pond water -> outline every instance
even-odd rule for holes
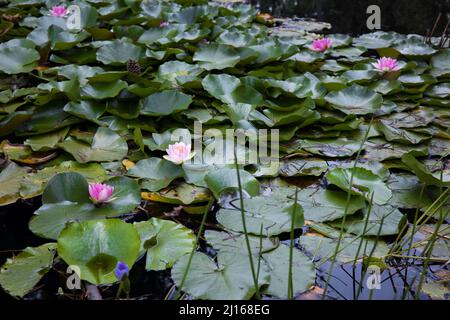
[[[332,0],[251,0],[247,2],[257,6],[263,12],[267,12],[277,17],[282,17],[313,18],[317,20],[327,22],[333,26],[330,32],[337,33],[359,34],[369,32],[366,26],[366,20],[369,15],[365,13],[368,5],[378,5],[381,10],[381,27],[383,31],[394,31],[407,34],[410,33],[425,35],[428,29],[432,28],[439,13],[443,13],[439,24],[437,25],[435,34],[441,34],[450,15],[450,0],[444,0],[360,0],[354,1]]]

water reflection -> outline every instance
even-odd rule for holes
[[[427,30],[432,28],[435,20],[440,12],[442,13],[442,18],[436,29],[441,34],[450,15],[450,0],[355,0],[351,1],[335,0],[249,0],[248,2],[256,6],[263,12],[267,12],[279,17],[301,17],[314,18],[318,20],[328,22],[332,24],[333,28],[330,32],[340,33],[359,34],[369,32],[366,26],[366,20],[368,16],[366,10],[368,6],[374,4],[379,6],[381,10],[381,16],[382,30],[389,31],[396,31],[402,33],[407,33],[426,34]]]

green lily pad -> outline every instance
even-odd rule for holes
[[[288,296],[288,286],[289,262],[290,250],[288,246],[281,244],[279,247],[272,251],[263,255],[269,266],[270,280],[269,286],[264,291],[264,293],[280,298],[286,299]],[[292,277],[293,295],[294,297],[308,290],[315,282],[316,273],[314,265],[311,259],[297,249],[293,247],[292,272]]]
[[[441,173],[437,172],[433,173],[429,172],[427,168],[411,154],[408,153],[402,156],[402,161],[409,169],[413,171],[422,182],[428,185],[445,186],[450,186],[450,174],[444,172],[441,178]]]
[[[252,87],[242,84],[238,78],[225,74],[221,74],[219,75],[209,75],[204,78],[202,82],[203,88],[214,97],[225,103],[231,104],[242,103],[257,105],[263,103],[263,98],[259,92]]]
[[[319,176],[327,170],[328,166],[325,160],[309,158],[301,159],[296,158],[294,159],[287,159],[282,162],[280,168],[279,172],[281,176],[289,177],[304,176]]]
[[[384,136],[387,141],[391,141],[406,144],[418,144],[430,139],[431,139],[431,136],[426,134],[418,133],[402,128],[396,127],[397,122],[390,121],[381,119],[376,125],[377,130],[381,132]]]
[[[364,198],[359,196],[351,196],[349,200],[347,209],[346,211],[347,201],[347,194],[344,192],[324,189],[312,188],[306,188],[298,191],[298,200],[305,212],[305,219],[309,221],[320,222],[336,220],[336,219],[341,218],[346,214],[347,216],[355,214],[359,210],[365,208],[366,204]]]
[[[230,232],[221,232],[213,230],[205,230],[205,238],[208,244],[209,244],[216,250],[223,252],[227,252],[234,253],[238,252],[244,254],[248,254],[248,250],[244,234],[240,233]],[[278,246],[278,239],[263,237],[264,238],[257,237],[259,236],[248,235],[248,237],[252,254],[266,253],[274,249]]]
[[[389,249],[386,243],[381,240],[376,241],[368,239],[364,239],[353,237],[344,237],[340,244],[338,253],[335,260],[340,263],[349,263],[359,259],[363,258],[364,256],[368,256],[371,251],[374,250],[372,258],[384,259],[384,257],[388,255]],[[304,247],[309,252],[324,261],[331,259],[335,252],[338,240],[335,238],[329,238],[318,236],[300,236],[300,245]],[[361,240],[362,242],[361,249],[359,250],[359,254],[357,255]]]
[[[26,247],[23,251],[13,258],[7,260],[0,270],[0,284],[2,288],[12,296],[23,297],[34,288],[42,278],[50,269],[52,266],[56,250],[56,243],[48,243],[37,247]]]
[[[110,129],[103,127],[99,127],[93,138],[92,145],[83,142],[70,137],[58,144],[60,147],[71,154],[78,162],[83,163],[91,162],[95,161],[99,162],[121,160],[127,155],[128,150],[128,146],[125,140],[119,135]]]
[[[43,205],[35,212],[35,216],[30,220],[29,227],[32,232],[42,237],[52,239],[57,239],[59,234],[68,222],[73,221],[80,221],[98,219],[117,216],[132,211],[140,202],[140,190],[136,181],[126,177],[114,177],[104,183],[114,187],[113,195],[110,201],[101,205],[95,205],[89,198],[88,185],[84,177],[78,173],[70,172],[57,174],[47,184],[42,197],[43,201]]]
[[[122,80],[118,80],[113,82],[96,82],[90,83],[81,88],[81,97],[89,99],[103,99],[116,97],[122,90],[127,88],[127,82]]]
[[[409,40],[405,40],[397,44],[394,48],[398,51],[403,55],[409,57],[425,57],[430,56],[437,52],[437,51],[430,46],[422,42]]]
[[[102,182],[108,178],[106,171],[100,164],[96,163],[81,164],[75,161],[64,161],[59,164],[54,166],[50,166],[36,172],[26,174],[21,182],[20,191],[20,196],[24,198],[29,198],[40,195],[44,190],[46,183],[54,176],[59,173],[70,172],[75,172],[83,175],[89,182]]]
[[[21,43],[16,40],[10,40],[10,41],[0,44],[0,56],[2,57],[0,63],[0,71],[9,74],[16,74],[29,72],[33,70],[37,65],[37,63],[40,58],[39,52],[34,49],[34,44],[27,40],[23,40]]]
[[[10,162],[0,173],[0,184],[3,186],[0,190],[0,204],[1,206],[13,203],[20,198],[20,193],[19,193],[22,180],[26,176],[29,171],[27,168],[16,165],[14,162]]]
[[[337,186],[345,191],[355,195],[363,195],[369,202],[373,194],[373,201],[377,204],[383,205],[387,203],[392,196],[392,192],[386,185],[381,178],[372,172],[364,168],[357,167],[355,168],[347,168],[349,169],[336,168],[328,172],[326,176],[328,182]],[[353,175],[352,185],[350,187],[350,184],[352,173]]]
[[[227,252],[219,252],[216,258],[217,262],[213,260],[203,253],[196,252],[193,257],[190,268],[183,285],[180,289],[197,299],[222,300],[220,299],[235,300],[246,300],[251,298],[256,292],[249,263],[249,257],[243,254]],[[177,286],[180,287],[186,269],[189,257],[184,255],[175,265],[172,270],[172,278]],[[269,275],[266,269],[266,265],[262,263],[259,274],[257,284],[260,287],[269,283]]]
[[[299,150],[304,150],[313,154],[322,156],[333,157],[344,157],[351,156],[358,152],[361,142],[350,139],[346,137],[342,137],[335,139],[307,139],[290,142],[286,148],[286,152],[293,153]]]
[[[144,222],[133,223],[140,236],[141,240],[141,246],[140,251],[146,253],[146,270],[164,270],[171,267],[179,258],[186,254],[191,252],[194,246],[195,240],[195,236],[191,230],[177,223],[170,221],[153,218]]]
[[[131,43],[126,42],[122,40],[115,40],[108,44],[103,46],[96,52],[97,60],[107,65],[119,65],[127,63],[129,59],[138,61],[142,58],[144,54],[144,50],[140,47]]]
[[[141,160],[134,166],[128,171],[128,175],[140,178],[145,179],[142,186],[145,189],[152,191],[157,191],[167,186],[175,179],[183,176],[183,172],[180,167],[166,160],[159,158],[154,157],[147,159]]]
[[[239,62],[241,58],[238,51],[231,46],[222,44],[211,44],[209,45],[200,47],[195,53],[193,57],[193,61],[197,61],[199,66],[207,70],[222,69],[233,67]]]
[[[382,236],[398,234],[406,221],[406,217],[397,209],[389,205],[381,205],[372,204],[372,208],[364,208],[362,214],[358,214],[350,216],[346,219],[344,226],[347,232],[357,235],[361,235],[364,233],[365,236],[375,236],[379,235]],[[331,224],[340,229],[341,221],[336,221]],[[383,224],[380,223],[383,219]]]
[[[113,283],[118,281],[114,273],[116,266],[118,262],[124,262],[131,269],[138,255],[139,248],[141,243],[139,235],[133,225],[124,222],[116,219],[109,219],[107,220],[96,220],[70,223],[61,233],[58,239],[58,255],[69,265],[77,265],[80,269],[80,278],[96,285]]]
[[[358,85],[352,85],[352,86],[340,91],[331,92],[325,96],[325,100],[329,103],[335,108],[347,114],[359,114],[363,115],[373,113],[378,110],[381,106],[383,101],[382,96],[365,87]]]
[[[382,161],[390,159],[396,159],[401,158],[404,154],[409,153],[413,153],[418,156],[423,156],[428,155],[429,151],[426,145],[408,145],[386,141],[385,139],[379,138],[372,138],[365,142],[364,146],[365,152],[364,158],[373,160]]]
[[[247,232],[254,235],[260,235],[262,225],[262,235],[267,236],[277,235],[281,233],[290,231],[291,228],[294,205],[292,200],[285,199],[284,203],[274,196],[270,198],[262,196],[244,199],[244,212]],[[239,200],[235,200],[231,202],[233,209],[221,209],[217,212],[216,217],[217,221],[223,226],[228,229],[237,232],[244,232],[241,211],[239,207]],[[304,219],[302,206],[297,203],[295,210],[295,223],[294,228],[301,228],[304,223]]]
[[[29,146],[33,151],[46,151],[58,148],[57,147],[58,143],[62,142],[66,136],[70,128],[64,128],[64,129],[57,131],[45,134],[30,137],[25,140],[24,144]]]
[[[224,168],[207,173],[204,179],[208,187],[217,199],[219,198],[221,194],[225,192],[234,191],[238,190],[238,181],[236,169]],[[259,183],[251,174],[246,171],[239,169],[240,175],[240,181],[242,188],[242,190],[251,196],[256,196],[259,191]]]
[[[169,115],[182,110],[186,110],[192,102],[192,96],[179,92],[175,90],[167,90],[161,92],[155,93],[147,97],[140,102],[141,107],[141,114],[152,116],[156,116]]]

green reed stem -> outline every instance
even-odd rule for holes
[[[207,215],[209,212],[214,202],[214,198],[212,196],[209,201],[203,214],[202,220],[196,238],[194,246],[190,254],[186,268],[183,274],[182,280],[174,296],[177,299],[182,289],[186,279],[191,266],[192,260],[197,248],[201,234],[203,233],[204,226],[206,222]]]
[[[429,219],[431,219],[435,212],[440,209],[440,207],[446,203],[449,197],[448,195],[440,204],[439,204],[442,198],[446,195],[449,190],[450,189],[446,189],[425,211],[423,215],[417,220],[417,225],[421,224],[425,224]],[[403,239],[399,239],[405,231],[409,224],[405,224],[400,231],[397,236],[389,252],[390,253],[395,252],[398,248],[403,246],[405,242],[409,241],[409,237],[407,234]],[[433,208],[438,204],[440,205],[436,208]],[[409,236],[414,237],[414,233]]]
[[[287,295],[289,300],[292,300],[294,295],[293,284],[292,270],[293,262],[294,237],[295,225],[295,220],[297,207],[298,193],[298,187],[296,187],[296,189],[292,213],[291,223],[290,238],[289,259],[288,283],[288,291]]]
[[[335,263],[336,257],[338,253],[339,247],[343,237],[344,231],[345,222],[350,202],[351,196],[351,191],[353,183],[354,173],[354,169],[356,168],[357,164],[365,143],[367,140],[371,127],[372,127],[373,117],[372,117],[369,124],[368,128],[361,143],[356,156],[350,178],[349,184],[349,188],[347,192],[347,196],[346,205],[344,211],[344,216],[343,216],[340,228],[340,232],[338,240],[336,247],[329,270],[324,288],[324,291],[321,299],[325,299],[328,287],[329,281],[331,277],[331,273],[333,269]]]
[[[356,254],[353,263],[353,268],[355,268],[356,262],[358,259],[361,248],[364,241],[364,236],[367,230],[368,221],[369,221],[372,208],[374,192],[373,194],[372,192],[370,202],[369,201],[368,213],[367,218],[366,218],[363,230]]]
[[[248,251],[250,267],[254,284],[255,290],[255,295],[257,299],[260,299],[259,287],[256,273],[253,262],[253,258],[249,239],[246,225],[244,205],[243,195],[241,182],[239,168],[237,162],[236,148],[234,151],[234,160],[236,169],[238,186],[240,202],[240,209],[241,213],[242,223],[244,234],[247,250]]]

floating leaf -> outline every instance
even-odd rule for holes
[[[221,44],[211,44],[209,45],[200,47],[195,53],[193,57],[193,61],[197,61],[199,66],[207,70],[220,69],[218,70],[224,69],[229,67],[233,67],[241,60],[239,53],[232,46]]]
[[[304,210],[306,220],[318,222],[330,221],[341,218],[345,215],[352,215],[359,210],[365,208],[366,204],[363,197],[357,196],[351,196],[348,202],[348,207],[347,204],[347,194],[344,192],[324,189],[310,188],[306,188],[298,191],[298,200]]]
[[[144,182],[143,187],[151,191],[157,191],[163,188],[168,186],[173,180],[182,176],[183,172],[180,167],[166,160],[159,158],[148,158],[150,159],[145,159],[138,162],[128,172],[129,175],[132,176],[145,179]]]
[[[192,101],[192,97],[183,93],[179,92],[175,90],[167,90],[161,92],[155,93],[147,97],[140,102],[141,106],[141,114],[152,116],[156,116],[169,115],[179,111],[184,110],[188,108]]]
[[[170,221],[153,218],[144,222],[133,223],[140,236],[141,240],[141,252],[146,252],[146,270],[164,270],[171,267],[179,258],[186,254],[191,252],[194,246],[195,241],[195,237],[191,230],[177,223]]]
[[[273,197],[269,198],[263,196],[259,196],[244,200],[244,212],[246,223],[247,232],[254,235],[260,235],[261,229],[264,236],[268,236],[277,235],[281,233],[289,231],[291,228],[293,212],[294,212],[294,204],[288,202],[294,202],[287,199],[283,203],[280,199]],[[233,209],[221,209],[217,212],[216,217],[217,221],[223,226],[233,231],[240,232],[244,232],[242,221],[242,215],[239,207],[239,200],[232,201]],[[301,228],[304,223],[303,210],[301,205],[297,203],[295,206],[295,223],[294,228]]]
[[[270,280],[269,286],[264,291],[264,293],[274,296],[286,299],[288,295],[288,279],[290,258],[289,260],[290,252],[289,247],[281,244],[278,248],[263,255],[269,266]],[[293,247],[292,272],[292,288],[294,296],[306,291],[315,283],[316,274],[314,265],[311,259],[297,249]]]
[[[0,60],[0,71],[9,74],[14,74],[30,72],[37,66],[37,62],[40,57],[39,52],[34,49],[34,45],[29,41],[26,43],[20,43],[15,40],[11,40],[0,45],[0,56],[2,57]]]
[[[33,288],[50,269],[52,266],[57,244],[53,243],[48,243],[37,247],[28,247],[16,256],[13,258],[7,260],[0,270],[0,284],[4,290],[13,296],[22,297],[32,290]]]
[[[325,96],[325,100],[329,103],[335,108],[347,114],[359,114],[363,115],[373,113],[380,108],[383,101],[382,96],[365,87],[357,85],[352,85],[352,86],[340,91],[331,92]]]
[[[243,254],[226,252],[219,252],[216,258],[217,262],[213,260],[203,253],[196,252],[193,257],[190,268],[183,285],[180,289],[186,292],[193,297],[199,299],[219,300],[223,299],[232,300],[246,300],[251,298],[255,293],[255,288],[249,263],[249,257]],[[177,286],[180,287],[186,268],[190,256],[186,255],[179,260],[174,266],[172,270],[172,278]],[[260,269],[258,280],[258,286],[260,287],[269,283],[269,275],[266,270],[266,265],[262,263]]]
[[[128,213],[134,209],[140,202],[140,198],[139,187],[136,181],[126,177],[115,177],[110,179],[106,183],[114,188],[113,196],[110,201],[97,207],[89,198],[88,185],[84,177],[77,173],[70,172],[56,175],[47,184],[43,194],[43,204],[35,213],[29,224],[30,230],[41,237],[53,239],[57,239],[59,234],[68,222],[73,221],[80,221],[98,219],[117,216],[124,213]]]
[[[386,243],[382,240],[376,241],[368,239],[353,237],[344,237],[340,244],[338,253],[336,257],[336,261],[342,263],[349,263],[355,261],[355,256],[357,260],[369,255],[374,250],[372,258],[384,259],[384,257],[388,255],[389,249]],[[318,236],[300,236],[300,245],[304,247],[309,252],[324,261],[331,259],[336,250],[338,239]],[[361,248],[357,256],[357,252],[362,240]]]
[[[100,162],[107,161],[122,160],[127,155],[128,149],[126,141],[119,135],[113,131],[107,128],[99,127],[93,138],[92,145],[89,145],[83,142],[69,137],[58,145],[62,148],[73,155],[76,160],[81,163],[96,161]]]
[[[305,159],[288,159],[283,161],[280,168],[279,172],[281,176],[289,177],[302,176],[319,176],[327,170],[328,166],[325,160],[317,159],[307,158]]]
[[[344,190],[356,195],[362,195],[368,200],[370,200],[373,194],[373,201],[377,204],[386,204],[392,196],[392,192],[386,185],[379,176],[376,175],[372,172],[364,168],[357,167],[348,169],[336,168],[328,172],[326,176],[328,182],[337,186]],[[350,181],[352,182],[350,186]]]
[[[222,169],[216,170],[206,174],[205,181],[209,188],[217,199],[218,199],[223,192],[236,191],[238,188],[238,181],[236,169],[224,168]],[[246,171],[239,169],[240,175],[240,182],[242,186],[242,190],[248,193],[251,197],[257,195],[259,191],[259,184],[257,180],[250,174]]]
[[[76,265],[80,270],[80,278],[96,285],[113,283],[117,281],[114,271],[118,262],[124,262],[131,269],[137,257],[141,242],[138,234],[136,230],[132,225],[116,219],[109,219],[107,220],[96,220],[70,223],[61,233],[58,239],[58,255],[69,265]]]
[[[2,187],[0,189],[0,205],[6,205],[14,202],[21,197],[19,192],[22,180],[26,175],[29,170],[27,168],[18,166],[14,162],[10,162],[0,173],[0,183]]]

